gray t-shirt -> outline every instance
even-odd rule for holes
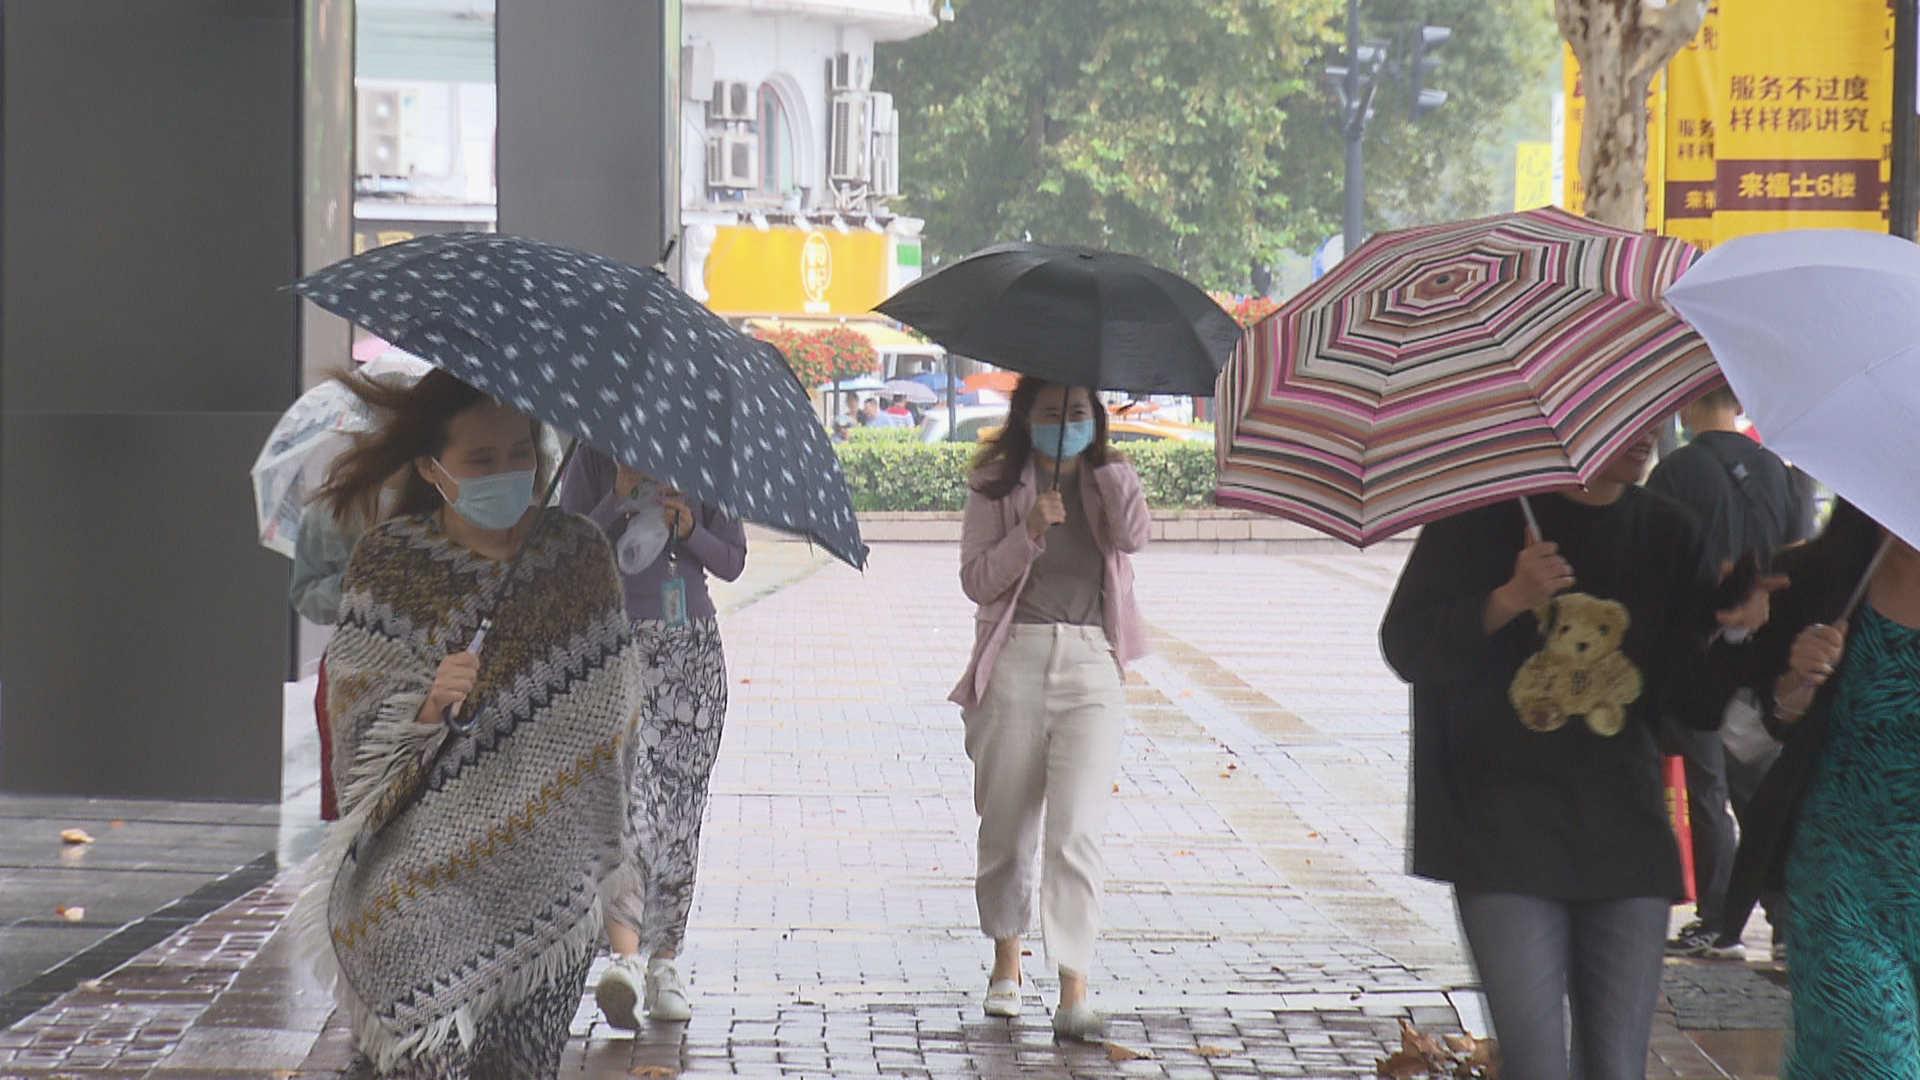
[[[1029,577],[1016,605],[1014,619],[1015,623],[1102,626],[1105,558],[1095,541],[1083,503],[1078,475],[1065,479],[1061,487],[1067,520],[1045,533],[1045,548],[1032,564]]]

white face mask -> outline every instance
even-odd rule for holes
[[[433,462],[444,475],[459,485],[458,499],[448,501],[453,510],[475,527],[489,531],[505,531],[518,523],[534,500],[535,474],[533,470],[512,471],[467,479],[455,478],[437,458]],[[435,483],[436,489],[446,498],[445,490]]]

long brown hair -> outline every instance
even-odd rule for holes
[[[444,501],[438,490],[421,476],[414,463],[421,457],[437,457],[445,451],[453,418],[472,408],[498,404],[481,392],[436,367],[410,386],[377,379],[355,372],[335,377],[383,419],[378,429],[357,436],[353,447],[336,459],[315,499],[338,517],[378,521],[380,492],[397,474],[402,477],[399,494],[392,511],[394,516],[421,514],[437,509]],[[551,467],[541,446],[541,425],[529,419],[535,445],[537,490],[544,492]]]
[[[1025,470],[1035,450],[1029,416],[1042,391],[1057,384],[1031,376],[1022,375],[1010,399],[1007,421],[997,436],[982,445],[972,461],[975,471],[989,474],[975,483],[972,489],[991,499],[1003,499],[1021,484]],[[1083,463],[1097,468],[1108,463],[1109,457],[1107,410],[1095,391],[1087,390],[1095,426],[1095,439],[1082,456]]]

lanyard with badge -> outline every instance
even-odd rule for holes
[[[687,622],[687,608],[685,580],[679,576],[678,561],[679,540],[669,539],[666,574],[661,586],[661,602],[662,620],[669,627],[682,627]]]

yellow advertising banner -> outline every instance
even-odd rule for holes
[[[1555,204],[1553,153],[1553,145],[1548,142],[1525,141],[1516,144],[1515,165],[1515,187],[1514,210],[1525,211]]]
[[[1884,231],[1891,150],[1892,64],[1892,15],[1885,0],[1721,0],[1727,14],[1717,22],[1718,48],[1713,84],[1723,122],[1716,129],[1714,239],[1718,243],[1749,234],[1808,227],[1851,228]]]
[[[1585,214],[1585,191],[1580,165],[1580,152],[1585,118],[1586,104],[1579,64],[1570,45],[1563,43],[1563,71],[1565,114],[1565,189],[1561,206],[1575,214]],[[1648,203],[1646,228],[1657,231],[1661,223],[1662,183],[1662,167],[1664,163],[1664,126],[1661,121],[1665,108],[1665,77],[1656,76],[1649,90],[1647,105],[1649,149],[1647,171]]]
[[[1696,38],[1671,61],[1667,70],[1667,90],[1664,122],[1665,142],[1661,233],[1688,241],[1704,249],[1713,246],[1716,204],[1716,160],[1723,116],[1715,81],[1720,52],[1719,3],[1712,4]]]
[[[748,226],[718,227],[704,270],[708,308],[724,316],[775,315],[847,315],[868,313],[889,294],[888,236],[863,230],[843,234],[835,230],[776,228],[764,231]]]

